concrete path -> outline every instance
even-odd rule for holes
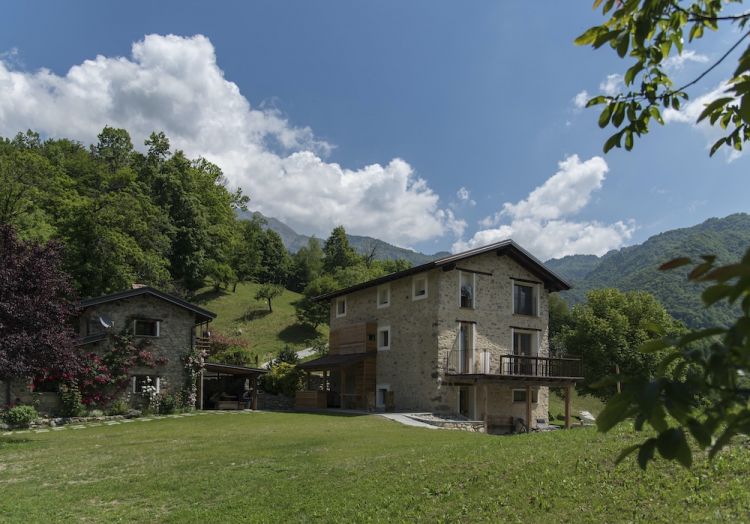
[[[308,357],[315,355],[315,349],[310,347],[309,347],[296,352],[299,359],[301,360]],[[260,364],[260,368],[266,369],[269,368],[271,361]]]
[[[421,422],[414,419],[408,416],[408,414],[398,413],[379,413],[379,415],[390,420],[409,426],[416,427],[431,429],[441,429],[440,427]]]

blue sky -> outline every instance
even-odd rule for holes
[[[213,160],[253,198],[251,206],[283,220],[299,231],[323,236],[338,222],[355,234],[367,234],[427,252],[464,248],[511,235],[543,258],[573,253],[597,253],[641,241],[659,232],[748,209],[747,157],[707,156],[712,131],[692,125],[686,115],[674,115],[667,127],[656,129],[630,152],[601,153],[607,134],[596,126],[596,111],[576,108],[577,93],[598,94],[609,75],[624,71],[627,65],[608,50],[593,51],[572,45],[573,38],[600,19],[585,2],[297,2],[271,1],[214,3],[140,2],[17,3],[6,7],[0,23],[0,135],[31,127],[48,136],[68,136],[90,142],[105,124],[127,127],[138,145],[150,129],[164,129],[177,147]],[[677,79],[689,79],[720,54],[734,35],[724,31],[689,49],[696,54],[672,70]],[[732,63],[701,82],[693,97],[715,89]]]

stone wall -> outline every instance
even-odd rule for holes
[[[475,364],[478,370],[483,357],[488,361],[491,373],[499,373],[502,355],[512,354],[513,329],[529,330],[536,334],[537,347],[534,352],[538,356],[548,356],[548,293],[537,277],[509,257],[490,252],[460,261],[455,269],[447,271],[437,269],[427,272],[429,290],[425,299],[412,301],[412,276],[390,282],[390,305],[379,308],[377,302],[378,288],[374,286],[346,295],[347,309],[345,317],[336,317],[336,299],[331,302],[331,330],[354,323],[371,322],[390,327],[390,349],[377,352],[377,384],[394,392],[396,409],[450,414],[458,412],[458,387],[442,383],[450,351],[457,351],[460,320],[472,323],[474,334]],[[490,416],[503,415],[526,418],[525,403],[512,402],[512,387],[494,385],[489,388],[487,410]],[[513,314],[513,279],[537,282],[538,316]],[[460,269],[475,271],[475,307],[470,309],[460,307]],[[471,386],[472,418],[482,419],[484,415],[484,387]],[[538,401],[533,406],[532,419],[547,419],[548,387],[538,387]]]
[[[295,404],[295,399],[284,395],[272,395],[259,389],[258,396],[258,401],[257,405],[259,410],[282,411],[290,411],[294,410]]]

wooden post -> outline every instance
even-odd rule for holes
[[[258,381],[258,377],[259,376],[255,375],[252,380],[252,389],[253,387],[252,398],[251,407],[253,410],[257,410],[258,391],[257,390]]]
[[[344,400],[345,378],[345,368],[341,366],[340,371],[340,409],[344,409],[345,405],[344,404]]]
[[[488,421],[489,423],[488,408],[488,386],[486,383],[483,388],[484,392],[484,413],[485,433],[489,433],[489,428]]]
[[[618,377],[618,379],[616,383],[616,387],[617,393],[621,393],[621,383],[619,379],[620,371],[619,365],[615,365],[615,372]]]
[[[310,371],[306,371],[306,390],[309,391],[311,390],[311,373]]]
[[[570,430],[571,426],[570,408],[571,394],[571,385],[569,384],[565,386],[565,428]]]
[[[325,370],[323,372],[323,391],[327,392],[328,390],[328,372],[329,371]]]
[[[198,404],[200,410],[204,410],[204,404],[203,399],[204,395],[203,393],[204,385],[203,380],[204,376],[204,372],[202,369],[199,373],[197,388]]]
[[[532,393],[531,386],[527,384],[526,389],[526,414],[527,432],[530,432],[532,428]]]

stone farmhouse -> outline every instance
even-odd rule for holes
[[[208,346],[209,324],[217,316],[211,312],[177,297],[147,286],[135,286],[130,290],[83,300],[80,304],[80,313],[77,319],[80,351],[102,355],[114,348],[115,336],[126,333],[132,335],[135,344],[141,344],[153,357],[155,365],[135,367],[129,370],[129,381],[121,396],[137,406],[145,384],[156,386],[158,393],[175,393],[185,389],[190,373],[185,362],[186,356],[198,349],[204,349]],[[244,403],[240,397],[245,386],[253,393],[251,403],[256,404],[257,378],[264,370],[208,363],[197,379],[197,407],[235,408]],[[36,395],[40,411],[53,412],[60,406],[60,400],[54,383],[33,391],[28,383],[15,381],[0,384],[0,391],[4,390],[5,403],[31,403]]]
[[[484,422],[488,431],[502,432],[511,430],[519,424],[528,428],[548,421],[549,386],[560,387],[566,390],[566,425],[570,425],[569,390],[581,376],[580,359],[550,357],[548,341],[548,293],[569,289],[569,285],[516,243],[508,240],[447,257],[318,297],[330,303],[330,350],[327,356],[299,365],[308,373],[308,384],[320,384],[297,393],[297,408],[342,408],[423,412],[463,417]],[[313,372],[323,377],[311,380]]]

